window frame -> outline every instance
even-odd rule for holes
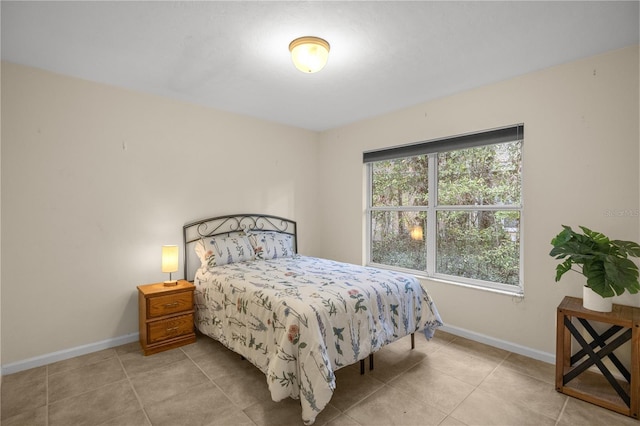
[[[478,143],[483,134],[490,134],[493,130],[414,144],[399,146],[398,149],[411,154],[378,159],[375,155],[383,151],[387,153],[392,152],[395,148],[387,148],[383,150],[365,152],[363,157],[367,176],[365,217],[366,221],[366,255],[365,264],[369,266],[409,273],[416,276],[468,287],[511,295],[523,296],[524,292],[523,268],[524,250],[523,226],[524,222],[523,170],[524,156],[524,124],[498,129],[516,129],[517,137],[510,140],[492,141],[485,143]],[[437,228],[437,214],[441,211],[519,211],[519,240],[518,285],[499,283],[436,272]],[[459,206],[438,204],[438,153],[499,144],[509,142],[520,142],[521,170],[519,175],[520,193],[520,204],[500,205],[465,205]],[[426,257],[426,271],[418,270],[372,262],[372,225],[373,213],[377,211],[399,212],[397,211],[426,212],[427,216],[425,233]],[[424,154],[428,154],[428,201],[426,206],[387,206],[373,207],[373,164],[378,161],[411,157]],[[454,140],[454,149],[446,149],[448,140]],[[474,141],[468,146],[464,146],[464,140],[460,143],[461,138]],[[429,152],[415,153],[424,146]],[[367,154],[373,154],[373,159],[367,160]]]

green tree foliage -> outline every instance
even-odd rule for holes
[[[411,269],[426,270],[426,247],[423,239],[417,241],[410,238],[409,233],[414,226],[423,226],[426,222],[426,212],[418,210],[412,211],[396,210],[398,211],[378,211],[373,214],[373,242],[372,258],[373,262]],[[373,194],[372,205],[378,207],[426,207],[428,202],[428,159],[427,155],[412,157],[375,163],[373,171]]]
[[[518,210],[501,210],[499,206],[519,206],[521,197],[521,142],[514,142],[440,153],[437,155],[438,175],[437,189],[438,201],[436,247],[436,272],[452,275],[518,286],[519,276],[520,219]],[[372,216],[372,258],[374,262],[418,270],[426,270],[426,247],[424,239],[417,240],[410,238],[410,230],[419,225],[426,233],[426,207],[429,203],[428,184],[428,155],[377,162],[373,165],[372,207],[393,207],[397,210],[376,210]]]

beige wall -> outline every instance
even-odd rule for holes
[[[321,228],[325,237],[322,256],[358,263],[363,261],[364,178],[362,160],[362,151],[523,123],[525,127],[524,163],[524,212],[522,241],[524,245],[524,299],[427,280],[423,282],[431,291],[445,323],[449,326],[549,354],[555,351],[555,309],[565,295],[581,296],[582,276],[569,273],[558,285],[554,281],[555,260],[548,256],[551,238],[561,230],[561,224],[574,226],[583,225],[605,233],[614,238],[638,241],[640,232],[637,214],[639,207],[639,92],[638,45],[483,87],[326,132],[321,135],[320,160],[322,200]],[[640,306],[640,295],[628,295],[615,301]]]
[[[0,244],[0,366],[2,366],[2,335],[1,319],[2,317],[1,310],[2,300],[1,302],[2,286],[2,282],[1,278],[2,276],[1,269],[2,262],[1,247],[1,242]],[[2,221],[1,216],[2,205],[1,198],[1,162],[2,154],[1,156],[2,148],[2,139],[1,132],[2,126],[1,101],[0,104],[0,242],[2,241],[1,234],[1,225]],[[0,371],[0,389],[2,384],[2,376]],[[0,83],[0,100],[1,98],[1,85]],[[1,67],[0,69],[0,82],[1,80]],[[1,405],[1,397],[0,399],[0,407]]]
[[[225,213],[268,213],[297,219],[301,232],[300,251],[311,254],[317,251],[316,203],[317,183],[317,133],[79,80],[2,62],[2,308],[2,362],[8,364],[138,332],[136,285],[168,279],[160,270],[161,244],[182,244],[182,224],[193,220]]]
[[[231,212],[264,212],[298,219],[301,252],[356,263],[363,262],[364,177],[362,151],[520,123],[525,123],[524,194],[525,299],[517,298],[426,280],[447,326],[547,354],[554,353],[555,308],[564,295],[581,295],[581,276],[566,277],[560,285],[553,282],[555,262],[548,255],[550,239],[563,224],[588,226],[617,238],[639,240],[639,217],[616,213],[638,211],[640,195],[638,109],[638,50],[636,46],[537,72],[319,134],[62,76],[2,62],[2,118],[1,193],[2,241],[1,358],[4,365],[138,332],[135,285],[166,279],[159,269],[160,245],[181,243],[181,225],[193,219]],[[626,296],[621,302],[640,306],[640,295]]]

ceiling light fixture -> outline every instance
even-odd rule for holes
[[[293,62],[297,69],[305,73],[314,73],[319,71],[326,65],[330,48],[329,43],[323,39],[316,37],[306,36],[295,39],[291,42],[289,46]]]

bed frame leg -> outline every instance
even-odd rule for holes
[[[369,369],[370,371],[374,369],[374,356],[372,352],[369,356]]]
[[[411,335],[411,349],[414,349],[415,347],[415,336],[413,332]]]
[[[364,359],[360,360],[360,374],[363,375],[364,375],[365,366],[364,361]]]

